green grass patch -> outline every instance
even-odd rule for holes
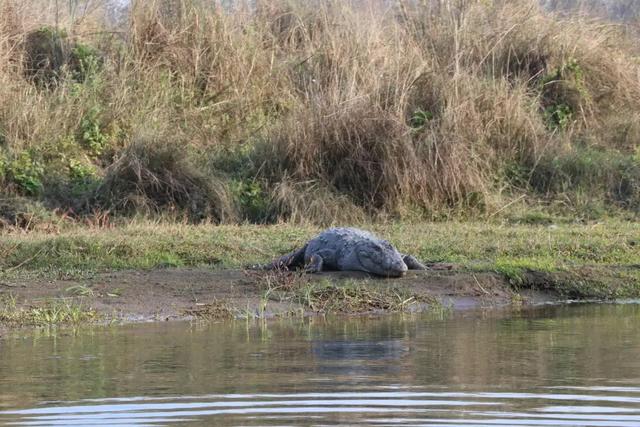
[[[0,323],[3,323],[15,326],[41,326],[65,324],[71,324],[76,325],[89,323],[98,320],[97,313],[92,309],[84,306],[80,303],[68,300],[52,300],[36,306],[24,307],[19,307],[14,299],[10,297],[0,297]]]
[[[0,231],[0,274],[9,275],[39,274],[51,276],[128,269],[147,269],[161,267],[190,267],[237,268],[256,263],[264,263],[301,246],[319,231],[319,227],[290,225],[260,226],[252,225],[236,226],[194,225],[137,221],[115,227],[101,228],[76,226],[54,233],[43,231]],[[588,265],[640,265],[640,223],[611,220],[589,224],[564,224],[549,226],[519,224],[461,223],[456,222],[411,224],[407,223],[367,224],[359,225],[388,239],[404,253],[412,254],[424,261],[447,261],[475,270],[496,271],[516,275],[521,270],[551,271]]]
[[[518,286],[523,285],[526,280],[526,274],[528,271],[549,272],[558,271],[559,267],[556,261],[557,260],[541,258],[536,259],[516,258],[508,258],[502,257],[495,260],[495,271],[505,276],[513,286]]]

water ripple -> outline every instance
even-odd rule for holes
[[[307,424],[311,419],[318,424],[345,424],[345,416],[349,425],[404,426],[502,426],[533,427],[547,426],[590,427],[627,427],[640,426],[640,389],[633,387],[553,387],[558,390],[575,391],[581,390],[585,393],[532,393],[477,391],[384,391],[317,393],[223,394],[196,396],[150,397],[142,396],[83,400],[72,402],[50,402],[38,407],[0,412],[0,424],[25,426],[106,425],[160,426],[197,421],[215,424],[270,425],[281,423],[291,424],[304,420]],[[608,405],[591,405],[591,402],[608,402]],[[627,393],[627,395],[610,395],[603,392]],[[567,402],[566,406],[557,403]]]

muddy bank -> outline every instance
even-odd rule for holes
[[[30,309],[61,300],[96,312],[96,318],[105,321],[117,320],[126,322],[179,320],[200,317],[212,319],[230,317],[266,317],[292,315],[311,315],[331,312],[358,314],[363,312],[408,311],[422,311],[432,309],[463,309],[527,304],[560,300],[554,292],[515,291],[504,276],[492,273],[476,273],[452,271],[413,271],[400,279],[380,279],[356,272],[334,272],[310,275],[288,274],[269,274],[238,270],[185,269],[156,269],[147,271],[127,271],[99,274],[87,279],[55,280],[6,281],[0,283],[0,298],[11,299],[15,310]],[[348,304],[334,305],[334,299],[351,298]]]

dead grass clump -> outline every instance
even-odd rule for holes
[[[465,52],[465,67],[477,68],[492,77],[503,76],[528,80],[530,88],[540,94],[540,107],[543,114],[550,120],[551,127],[556,128],[594,131],[600,128],[607,128],[610,120],[626,109],[636,110],[640,87],[637,61],[633,59],[634,43],[625,35],[623,27],[581,16],[559,17],[543,12],[537,3],[532,1],[496,2],[490,7],[476,5],[469,9],[461,29],[461,51]],[[605,145],[611,145],[611,139],[604,132],[601,136]]]
[[[299,87],[296,106],[275,128],[268,139],[267,167],[262,170],[277,187],[288,181],[309,182],[338,194],[368,213],[400,213],[413,206],[425,212],[453,207],[486,209],[487,194],[495,190],[496,175],[506,162],[527,161],[532,164],[549,140],[536,103],[526,80],[488,79],[476,73],[478,66],[461,63],[462,52],[452,52],[452,42],[464,29],[452,27],[445,15],[430,15],[426,18],[444,30],[440,33],[428,31],[421,40],[408,28],[399,28],[396,19],[373,8],[357,11],[332,3],[310,14],[287,12],[289,31],[306,35],[288,47],[305,58],[291,74],[291,81]],[[459,13],[470,12],[466,6]],[[287,204],[280,203],[279,207],[288,208]]]
[[[68,64],[71,46],[66,37],[66,33],[58,29],[47,27],[46,27],[27,33],[25,38],[24,47],[25,54],[24,67],[24,72],[26,77],[41,86],[49,86],[55,84],[60,77],[64,66]]]
[[[295,271],[284,268],[280,268],[265,270],[250,270],[245,273],[259,288],[269,293],[288,293],[296,291],[309,282],[305,280],[303,271]]]
[[[16,5],[10,1],[5,0],[0,2],[0,58],[6,66],[10,61],[14,60],[14,50],[19,43],[21,39],[23,31],[23,23],[16,9]]]
[[[266,143],[266,167],[262,170],[271,182],[281,186],[285,181],[308,182],[349,198],[358,208],[371,212],[386,208],[393,209],[403,197],[412,197],[411,170],[417,170],[418,157],[408,135],[401,103],[408,84],[406,74],[414,60],[408,52],[399,53],[396,47],[403,43],[402,33],[394,29],[392,20],[367,3],[360,12],[340,2],[328,2],[321,5],[311,13],[303,8],[287,12],[286,26],[279,15],[275,36],[284,52],[300,60],[288,73],[290,84],[296,88],[292,107],[268,135]]]
[[[496,192],[495,182],[522,189],[523,177],[501,173],[514,167],[524,172],[524,186],[528,186],[535,177],[545,173],[536,171],[540,164],[586,142],[590,149],[621,150],[633,155],[638,129],[633,125],[640,94],[639,68],[631,42],[620,27],[581,17],[560,17],[544,12],[537,2],[525,0],[516,2],[453,2],[450,9],[405,6],[404,12],[408,27],[427,56],[434,58],[434,70],[416,82],[420,88],[411,99],[411,106],[429,119],[423,129],[426,145],[436,157],[426,162],[427,167],[440,165],[427,174],[429,184],[437,186],[435,192],[449,196],[439,198],[438,204],[456,199],[463,201]],[[606,198],[613,186],[629,188],[627,174],[620,170],[618,182],[591,187],[590,197]],[[581,178],[568,172],[561,187],[568,188]]]
[[[581,16],[559,17],[543,11],[537,1],[522,0],[515,2],[459,2],[458,7],[449,11],[440,10],[435,15],[416,5],[411,11],[410,27],[425,49],[438,58],[438,62],[454,75],[463,72],[486,76],[491,79],[506,78],[511,81],[527,81],[531,91],[541,95],[541,112],[550,108],[567,108],[566,113],[572,116],[567,120],[581,129],[605,124],[612,109],[620,111],[623,105],[636,109],[635,104],[640,88],[637,72],[637,62],[633,59],[634,44],[621,27]],[[430,25],[418,25],[418,21],[426,21]]]
[[[350,105],[328,100],[327,104],[302,107],[290,118],[271,141],[275,150],[270,160],[276,163],[279,168],[278,174],[287,174],[296,181],[318,181],[325,186],[350,197],[358,205],[371,211],[393,205],[406,188],[408,178],[405,174],[410,168],[405,164],[417,158],[409,139],[402,135],[404,128],[392,115],[381,110],[365,99],[351,100]]]
[[[428,104],[416,103],[414,113],[429,114],[429,118],[424,124],[413,129],[412,136],[415,145],[419,147],[418,156],[423,159],[421,166],[423,179],[414,181],[414,187],[422,186],[422,192],[431,205],[460,207],[464,210],[471,208],[484,210],[490,194],[496,192],[495,185],[502,167],[510,163],[534,162],[549,142],[542,120],[537,115],[535,101],[529,94],[525,84],[509,82],[505,79],[488,80],[474,75],[461,72],[455,79],[440,82],[435,78],[421,87],[436,85],[441,94],[440,109],[431,109]]]
[[[45,229],[43,230],[56,229],[53,224],[61,222],[53,213],[48,210],[41,204],[23,197],[15,196],[8,196],[0,195],[0,230],[5,229],[17,229],[24,230]]]
[[[225,125],[216,122],[217,127],[223,127],[228,136],[246,128],[250,133],[264,124],[255,122],[265,118],[287,95],[288,89],[280,84],[282,74],[274,69],[274,58],[262,41],[263,27],[257,18],[237,8],[224,14],[210,2],[195,1],[183,2],[159,1],[151,2],[134,2],[132,10],[129,30],[131,34],[130,46],[136,66],[149,71],[166,70],[180,89],[180,96],[191,105],[184,107],[187,111],[192,105],[207,113],[190,115],[189,120],[203,121],[210,126],[212,115],[225,116]]]
[[[355,204],[352,199],[345,195],[337,194],[314,182],[298,182],[294,180],[287,179],[275,185],[270,195],[270,202],[273,211],[277,213],[277,222],[284,221],[294,223],[311,223],[326,226],[339,223],[357,224],[365,221],[367,217],[365,210]]]
[[[408,310],[414,304],[424,302],[422,298],[393,289],[381,291],[362,284],[347,284],[342,286],[334,285],[311,285],[298,294],[299,302],[314,312],[325,313],[359,314],[379,311],[392,312],[399,312]]]
[[[189,309],[185,310],[185,314],[200,320],[211,321],[229,320],[235,318],[235,311],[226,301],[215,299],[210,303],[200,303]]]
[[[134,143],[125,149],[115,162],[107,168],[105,177],[97,192],[97,198],[106,208],[130,213],[138,211],[148,211],[152,212],[169,211],[178,214],[184,213],[194,220],[210,219],[220,222],[233,218],[233,210],[224,185],[213,178],[203,175],[195,164],[190,161],[184,151],[176,150],[174,146],[155,140],[143,140]]]

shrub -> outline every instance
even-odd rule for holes
[[[58,84],[68,72],[77,82],[84,82],[97,74],[103,61],[98,50],[91,46],[83,43],[71,41],[66,30],[49,26],[44,26],[26,34],[24,44],[24,59],[23,68],[26,77],[41,87],[52,87]]]
[[[252,181],[248,181],[231,181],[230,190],[237,205],[238,205],[240,213],[243,219],[255,223],[262,223],[273,222],[273,214],[270,208],[268,199],[264,189],[260,182]]]
[[[93,156],[97,156],[101,155],[107,146],[109,138],[102,130],[99,119],[99,109],[94,107],[89,110],[82,119],[80,125],[80,132],[81,136],[80,140],[83,145],[88,148]]]
[[[34,159],[30,151],[23,151],[6,165],[8,180],[13,183],[21,194],[33,196],[40,194],[43,188],[42,181],[42,177],[44,173],[44,167],[40,161]]]
[[[102,66],[103,60],[97,49],[89,45],[81,43],[76,43],[71,50],[70,67],[72,71],[73,78],[77,81],[82,83],[90,79],[94,78]]]
[[[587,147],[573,147],[565,151],[543,157],[531,174],[531,184],[535,190],[548,196],[556,194],[583,194],[592,199],[614,204],[625,208],[637,210],[640,206],[640,164],[633,157],[626,154],[610,150],[600,150]]]
[[[112,165],[107,168],[103,182],[97,190],[97,201],[105,208],[130,214],[138,211],[157,212],[168,211],[178,215],[183,213],[193,220],[211,219],[217,222],[233,219],[235,215],[224,185],[215,178],[203,175],[198,168],[187,156],[184,150],[176,150],[174,145],[154,139],[142,139],[133,143],[123,151]]]
[[[52,223],[57,222],[53,213],[40,203],[24,197],[16,196],[12,196],[0,193],[0,229],[14,227],[24,229],[32,229],[42,227],[49,228]]]
[[[71,48],[65,31],[52,27],[46,26],[26,34],[24,45],[25,54],[24,67],[25,75],[39,85],[46,87],[56,84],[62,73],[63,67],[68,61],[68,56]]]

